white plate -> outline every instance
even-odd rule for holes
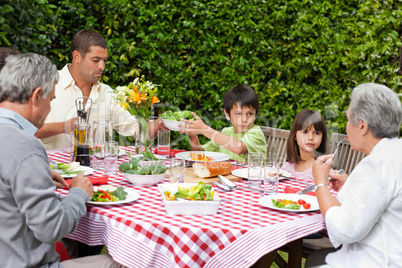
[[[192,151],[190,152],[181,152],[176,154],[175,157],[181,159],[188,160],[186,161],[203,162],[207,162],[209,161],[192,160],[190,156],[190,153],[206,154],[204,155],[212,158],[212,162],[226,161],[230,159],[229,155],[228,155],[224,153],[217,152],[201,151]]]
[[[80,165],[79,170],[83,171],[84,175],[87,176],[93,173],[94,170],[92,168],[85,166],[81,166]],[[77,176],[79,174],[64,175],[66,174],[62,175],[62,174],[60,175],[64,178],[73,178]],[[56,169],[54,171],[58,172],[59,174],[64,172],[64,171]]]
[[[282,193],[284,194],[271,195],[265,196],[259,199],[259,204],[262,206],[267,207],[271,209],[277,210],[285,212],[293,212],[297,213],[304,212],[310,212],[320,210],[317,198],[314,196],[308,195],[286,194]],[[299,210],[290,209],[282,208],[275,207],[272,202],[272,199],[284,199],[288,200],[297,201],[300,199],[302,199],[308,203],[312,204],[310,205],[312,206],[308,209],[304,209],[302,205]]]
[[[166,184],[158,184],[158,188],[161,194],[162,198],[167,214],[174,215],[215,215],[219,208],[221,201],[216,191],[214,191],[214,197],[212,201],[176,201],[166,200],[164,194],[165,191],[168,191],[172,193],[177,193],[178,187],[185,188],[189,188],[193,186],[197,185],[197,183],[168,183]]]
[[[248,179],[248,168],[243,168],[239,169],[236,169],[231,172],[232,176],[233,175],[247,179]],[[291,174],[289,172],[282,170],[280,170],[280,174],[287,177],[291,177]],[[283,179],[287,179],[286,178],[282,177],[279,177],[279,180]]]
[[[137,200],[140,196],[139,192],[133,189],[129,188],[124,188],[124,191],[128,192],[126,198],[127,199],[114,202],[102,202],[90,201],[86,202],[89,204],[100,205],[111,205],[122,204],[132,202]],[[98,189],[98,187],[94,187],[94,191],[95,193]]]

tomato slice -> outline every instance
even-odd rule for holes
[[[311,208],[311,204],[310,203],[306,203],[303,205],[304,209],[310,209]]]
[[[275,201],[279,202],[283,202],[283,199],[278,199]]]
[[[302,205],[306,204],[306,203],[303,199],[299,199],[298,202],[301,206]]]

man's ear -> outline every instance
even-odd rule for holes
[[[230,121],[230,116],[226,111],[224,108],[224,113],[227,120]]]
[[[79,61],[80,63],[81,58],[81,54],[76,50],[75,49],[72,53],[73,61],[78,63]]]
[[[31,97],[32,102],[34,106],[38,106],[39,102],[40,99],[38,98],[42,98],[42,87],[37,87],[39,88],[35,88]]]

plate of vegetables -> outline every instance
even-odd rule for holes
[[[318,211],[320,208],[316,197],[309,195],[285,194],[279,194],[275,195],[271,195],[265,196],[259,199],[259,205],[272,209],[287,212],[296,212],[294,213],[307,212]]]
[[[213,190],[211,186],[202,182],[196,183],[180,183],[158,184],[158,188],[162,196],[163,203],[165,204],[166,212],[171,215],[215,215],[219,208],[221,201],[217,193]]]
[[[68,164],[62,163],[60,163],[50,164],[50,168],[58,173],[64,178],[71,178],[75,177],[80,173],[84,173],[85,177],[93,173],[93,169],[89,167],[85,166],[80,166],[80,162],[72,162]]]
[[[89,204],[102,205],[109,205],[122,204],[132,202],[137,200],[141,196],[136,190],[129,188],[124,188],[121,186],[116,187],[111,185],[103,185],[99,187],[94,187],[94,193],[88,202]]]

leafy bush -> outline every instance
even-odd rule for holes
[[[238,84],[250,84],[257,92],[260,99],[260,118],[256,123],[290,130],[294,116],[301,110],[307,108],[319,111],[326,119],[331,132],[345,133],[346,118],[341,113],[347,109],[351,90],[360,83],[373,82],[384,84],[401,94],[400,62],[402,3],[398,1],[352,1],[338,0],[334,2],[311,0],[268,1],[260,0],[211,0],[207,2],[182,0],[136,1],[121,0],[73,1],[38,0],[34,1],[21,0],[17,1],[5,0],[8,5],[3,5],[0,10],[2,44],[7,44],[6,39],[17,49],[41,53],[52,59],[60,68],[68,62],[69,46],[72,35],[80,29],[91,28],[103,34],[108,43],[110,58],[102,80],[113,87],[128,83],[143,73],[147,79],[161,86],[159,97],[163,103],[156,107],[155,115],[173,107],[182,110],[200,111],[206,123],[217,129],[228,126],[222,111],[223,107],[222,98],[227,90]],[[187,146],[188,139],[180,137],[180,146]],[[22,9],[29,16],[21,18]]]

